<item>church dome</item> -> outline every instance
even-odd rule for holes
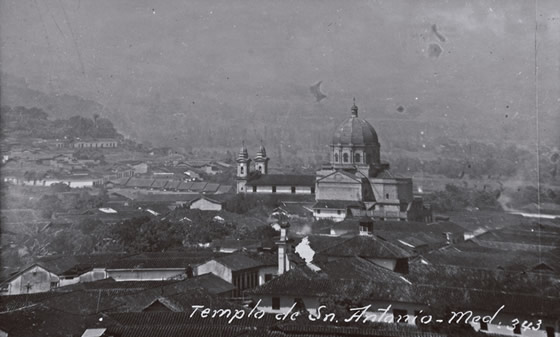
[[[335,131],[332,143],[333,145],[352,146],[356,146],[379,145],[378,138],[376,131],[370,123],[362,119],[358,118],[358,109],[355,103],[352,107],[352,116],[340,124]]]

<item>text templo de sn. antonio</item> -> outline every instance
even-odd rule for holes
[[[363,323],[372,322],[397,323],[401,322],[415,324],[445,323],[450,324],[473,323],[480,323],[493,324],[501,326],[503,322],[495,322],[496,317],[504,309],[504,305],[497,309],[493,315],[485,315],[487,316],[476,315],[471,311],[452,311],[449,319],[446,320],[434,318],[431,314],[422,314],[422,310],[414,315],[395,315],[391,313],[392,305],[378,309],[373,313],[371,304],[363,307],[349,308],[351,316],[342,319],[345,323],[355,322],[359,322]],[[198,314],[202,318],[224,318],[228,319],[228,323],[238,320],[251,318],[258,319],[262,319],[266,313],[258,308],[260,301],[249,311],[242,309],[216,309],[206,308],[202,305],[192,305],[193,311],[190,316],[191,318]],[[296,303],[294,303],[290,309],[284,313],[275,314],[276,321],[294,321],[301,317],[306,318],[311,321],[340,322],[334,313],[328,313],[324,311],[328,308],[323,305],[318,308],[316,314],[306,313],[300,311],[296,311]],[[526,321],[522,322],[518,319],[514,319],[510,322],[504,322],[507,329],[513,330],[519,323],[523,329],[540,330],[542,322],[539,318],[536,323]]]

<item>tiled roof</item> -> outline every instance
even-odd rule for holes
[[[169,180],[165,186],[166,189],[176,189],[183,183],[180,181],[173,181]]]
[[[419,260],[409,263],[409,273],[405,276],[412,282],[418,284],[432,284],[436,286],[492,290],[497,289],[510,292],[542,296],[551,296],[560,297],[560,287],[557,286],[556,276],[551,274],[537,273],[523,273],[511,271],[480,269],[473,267],[468,267],[445,265],[426,264]]]
[[[170,203],[178,201],[190,201],[195,199],[199,197],[199,195],[195,193],[155,193],[151,194],[139,194],[135,199],[135,201],[155,203],[161,202],[162,203]]]
[[[226,249],[241,250],[245,248],[248,249],[261,247],[261,242],[258,240],[246,240],[226,239],[221,240],[214,240],[211,244],[212,248],[217,249]]]
[[[369,294],[380,300],[399,300],[409,302],[411,290],[406,291],[410,286],[404,281],[397,283],[385,283],[378,280],[358,279],[347,279],[331,278],[327,274],[314,272],[306,267],[300,267],[291,270],[280,276],[252,290],[247,291],[247,293],[255,296],[262,295],[273,295],[275,296],[284,295],[292,297],[304,297],[309,296],[322,298],[325,297],[336,296],[342,298],[367,298]]]
[[[192,305],[200,305],[217,308],[230,308],[234,307],[231,303],[210,293],[206,289],[199,287],[187,287],[184,281],[173,285],[160,288],[154,288],[120,297],[119,298],[123,304],[115,311],[140,312],[158,301],[171,310],[177,312],[192,312]]]
[[[365,209],[365,207],[364,203],[359,201],[341,200],[319,200],[311,207],[314,209],[346,209],[350,207],[354,208],[358,208]]]
[[[175,189],[183,191],[190,190],[192,185],[195,183],[193,182],[183,182]]]
[[[191,325],[181,325],[177,326],[157,325],[151,326],[128,326],[109,328],[105,334],[114,334],[120,337],[182,337],[186,336],[193,337],[219,336],[224,337],[232,337],[247,336],[245,333],[254,331],[252,327],[234,326]]]
[[[221,257],[214,259],[219,263],[224,265],[234,271],[249,269],[260,267],[264,265],[262,261],[252,258],[242,253],[231,253],[233,254],[228,254]]]
[[[232,192],[233,188],[231,185],[220,185],[220,186],[215,193],[219,194],[228,193]]]
[[[167,180],[161,179],[155,179],[152,185],[150,186],[153,188],[164,188],[168,182]]]
[[[203,188],[203,192],[208,193],[215,193],[218,189],[220,186],[220,184],[214,183],[207,183],[205,187]]]
[[[315,175],[292,175],[270,174],[265,175],[260,175],[254,178],[249,180],[247,183],[248,186],[304,186],[315,187]]]
[[[320,255],[336,257],[347,257],[358,256],[364,258],[403,258],[410,257],[410,253],[403,249],[395,245],[376,236],[355,236],[324,250],[318,252]]]
[[[89,317],[83,316],[77,313],[70,313],[59,311],[41,305],[37,305],[32,307],[7,313],[0,313],[0,325],[1,329],[7,332],[9,336],[27,337],[42,336],[80,336],[90,324],[96,324]]]
[[[556,273],[560,272],[560,258],[555,254],[546,252],[510,251],[461,251],[447,250],[445,251],[436,251],[422,255],[426,260],[434,264],[459,266],[495,270],[499,269],[506,270],[524,272],[530,271],[535,266],[540,263],[545,263],[550,265],[554,269]]]
[[[75,292],[63,293],[59,296],[50,297],[42,301],[41,304],[51,309],[63,312],[84,315],[89,315],[105,311],[113,310],[123,304],[120,300],[109,294],[101,292],[73,291]]]
[[[405,284],[400,274],[386,268],[377,265],[367,260],[357,257],[352,257],[350,258],[343,258],[335,261],[316,264],[321,268],[321,272],[327,275],[331,279],[349,279],[347,278],[375,281],[375,282]]]
[[[207,184],[209,183],[205,182],[193,182],[189,189],[192,191],[197,192],[202,192]]]
[[[62,294],[55,292],[41,292],[39,293],[26,294],[14,295],[8,295],[0,296],[0,312],[8,312],[35,305],[51,297],[55,296],[59,296]]]
[[[154,179],[147,179],[135,178],[131,178],[131,179],[127,181],[126,186],[129,187],[150,187],[154,181]]]
[[[143,269],[150,268],[173,269],[182,269],[200,264],[205,262],[212,258],[211,256],[192,256],[170,257],[164,257],[166,256],[147,258],[140,256],[136,256],[114,261],[107,266],[107,269]]]
[[[323,251],[330,247],[335,246],[347,240],[349,238],[344,237],[317,235],[310,235],[307,236],[309,243],[310,247],[316,252]]]
[[[36,260],[36,263],[44,268],[57,275],[61,275],[68,272],[75,272],[80,271],[84,272],[93,268],[102,268],[107,266],[113,261],[126,257],[126,254],[92,254],[88,255],[61,255],[41,257]]]

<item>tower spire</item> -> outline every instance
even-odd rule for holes
[[[353,101],[353,106],[351,108],[351,112],[353,117],[358,117],[358,107],[356,105],[356,101],[354,96]]]

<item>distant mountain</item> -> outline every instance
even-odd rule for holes
[[[11,81],[5,78],[2,82],[2,105],[13,106],[11,107],[21,106],[30,108],[35,107],[39,108],[48,113],[51,118],[68,118],[76,115],[86,117],[91,117],[95,114],[104,115],[109,114],[108,110],[98,103],[78,96],[65,94],[50,95],[40,91],[31,89],[26,86],[24,82],[16,80]],[[2,77],[9,76],[2,73]]]

